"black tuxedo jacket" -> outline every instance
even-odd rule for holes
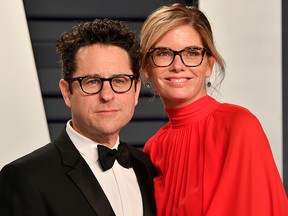
[[[106,216],[115,215],[109,202],[100,185],[87,164],[73,144],[64,129],[60,135],[56,140],[37,150],[5,166],[0,173],[0,216],[60,216]],[[137,177],[142,196],[143,204],[143,211],[145,216],[156,215],[156,210],[154,196],[153,178],[155,177],[155,171],[148,155],[128,145],[131,153],[132,166]]]

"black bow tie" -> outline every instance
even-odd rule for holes
[[[119,164],[126,168],[129,168],[133,166],[131,166],[130,157],[130,153],[126,144],[119,143],[118,150],[114,149],[111,149],[103,145],[99,145],[97,146],[98,150],[99,160],[102,170],[105,171],[111,168],[113,165],[115,161],[115,159],[117,160]]]

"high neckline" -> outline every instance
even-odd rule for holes
[[[218,107],[220,103],[211,97],[207,95],[195,101],[190,104],[183,107],[177,108],[166,108],[165,106],[165,111],[167,112],[169,119],[173,128],[176,128],[184,126],[190,124],[192,124],[204,118],[208,115]]]

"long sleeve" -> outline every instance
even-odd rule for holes
[[[14,165],[7,165],[1,170],[0,175],[0,215],[3,216],[44,216],[48,216],[48,212],[44,204],[44,202],[37,188],[34,187],[33,182],[22,168]]]
[[[288,206],[286,194],[280,177],[272,155],[268,140],[258,120],[251,114],[247,112],[236,113],[230,116],[229,120],[220,126],[225,130],[210,131],[214,136],[208,135],[207,143],[219,143],[224,151],[222,158],[218,183],[215,184],[215,191],[211,197],[211,201],[206,203],[206,215],[230,215],[239,216],[243,215],[280,216],[288,215]],[[216,178],[208,174],[204,182],[209,182],[209,178]],[[206,166],[205,173],[211,173],[210,167]],[[204,190],[204,197],[209,196],[210,191],[206,191],[206,195]]]
[[[286,192],[275,164],[268,140],[258,120],[251,112],[244,108],[229,104],[221,104],[207,96],[185,107],[174,109],[166,109],[170,121],[162,128],[146,143],[144,151],[149,153],[158,173],[158,177],[154,179],[155,193],[157,208],[157,215],[200,216],[288,216],[288,204]]]

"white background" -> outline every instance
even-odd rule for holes
[[[1,23],[0,46],[0,135],[0,169],[7,163],[47,143],[50,139],[38,80],[27,24],[22,0],[0,0],[0,17]]]
[[[281,30],[281,0],[275,0],[272,2],[269,0],[239,0],[235,1],[231,0],[199,0],[199,7],[207,16],[211,23],[214,34],[217,47],[226,62],[226,76],[220,89],[221,95],[216,95],[220,101],[238,104],[247,108],[258,117],[268,137],[279,171],[282,177],[282,86],[281,82],[282,77]]]

